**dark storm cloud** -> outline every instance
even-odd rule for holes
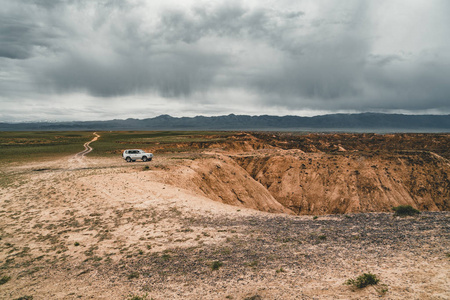
[[[152,53],[134,53],[125,59],[115,58],[103,62],[100,57],[84,56],[79,53],[72,54],[58,64],[47,68],[43,65],[42,69],[45,75],[40,83],[45,85],[45,80],[51,79],[51,83],[58,92],[67,92],[86,91],[95,96],[106,97],[141,93],[155,89],[164,97],[171,97],[188,96],[194,91],[206,89],[209,85],[221,61],[220,57],[185,48],[180,50],[174,49]]]
[[[4,57],[14,59],[24,59],[30,57],[33,44],[29,42],[27,38],[33,37],[32,30],[33,32],[33,24],[26,24],[13,20],[6,20],[2,18],[0,21],[0,57]]]
[[[146,92],[154,90],[164,97],[188,96],[196,92],[203,92],[214,86],[214,78],[228,66],[232,57],[226,50],[211,48],[201,43],[201,39],[216,38],[229,38],[234,40],[247,39],[262,39],[273,45],[280,41],[277,35],[278,27],[264,10],[251,11],[239,5],[226,4],[208,9],[198,6],[187,12],[175,9],[162,11],[155,26],[149,31],[141,24],[140,19],[134,17],[133,6],[125,7],[120,5],[120,15],[114,3],[109,2],[108,18],[103,14],[96,11],[91,25],[96,28],[87,44],[83,44],[83,31],[73,29],[71,39],[79,40],[75,47],[67,47],[57,60],[51,61],[44,60],[35,75],[40,86],[50,85],[58,92],[66,92],[85,91],[95,96],[106,97]],[[302,12],[289,12],[280,17],[291,19],[301,16]],[[226,78],[227,84],[236,85],[233,78]],[[123,18],[124,11],[129,11],[129,18]]]
[[[161,14],[161,29],[160,34],[169,42],[177,42],[182,41],[188,43],[194,43],[206,36],[227,37],[246,39],[250,38],[267,40],[271,42],[273,38],[280,35],[280,29],[286,29],[284,24],[276,23],[279,21],[298,18],[305,13],[299,11],[283,13],[260,8],[252,10],[234,2],[230,2],[213,8],[209,8],[201,6],[193,8],[190,12],[179,10],[170,10],[166,11]]]
[[[84,91],[92,95],[100,97],[110,97],[155,91],[165,97],[173,97],[188,96],[195,92],[206,90],[210,85],[214,77],[226,60],[225,56],[219,51],[209,51],[195,44],[186,42],[189,38],[187,32],[179,32],[168,26],[169,19],[175,20],[174,13],[163,13],[162,21],[151,31],[146,31],[133,10],[135,6],[116,6],[115,2],[109,1],[107,10],[98,11],[98,6],[92,7],[94,16],[87,28],[75,28],[68,39],[59,47],[63,50],[55,60],[43,60],[35,64],[40,67],[30,70],[34,75],[39,86],[49,87],[60,93]],[[125,12],[129,13],[128,17],[122,17]],[[185,24],[179,28],[186,28]]]
[[[448,2],[436,0],[426,3],[419,1],[398,2],[382,1],[281,1],[277,4],[267,4],[263,1],[247,2],[239,1],[193,2],[185,1],[124,1],[114,0],[92,1],[74,1],[33,0],[13,1],[0,0],[2,8],[0,15],[0,101],[25,97],[31,98],[38,93],[44,100],[46,95],[65,95],[82,94],[98,99],[111,99],[115,97],[132,95],[169,98],[172,103],[196,104],[208,102],[208,110],[220,112],[226,102],[230,110],[239,113],[243,101],[258,114],[258,108],[280,107],[286,110],[395,110],[418,111],[432,109],[450,113],[450,55],[448,37],[450,25],[449,19],[444,12],[450,9]],[[243,99],[227,99],[229,94]]]
[[[426,109],[432,106],[439,109],[448,109],[450,102],[450,80],[450,69],[448,64],[441,64],[431,61],[422,60],[416,62],[412,68],[405,61],[397,61],[389,66],[383,64],[382,67],[378,65],[369,67],[365,77],[366,82],[379,94],[378,98],[382,100],[377,103],[369,104],[374,108],[397,108],[406,107],[413,110],[421,110]]]
[[[41,24],[37,23],[21,14],[16,14],[3,11],[0,15],[0,57],[3,57],[13,59],[25,59],[30,58],[37,47],[47,47],[51,46],[51,39],[55,37],[55,31],[50,29],[42,27]]]

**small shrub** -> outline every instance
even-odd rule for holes
[[[277,273],[285,272],[286,271],[282,268],[284,267],[280,267],[280,268],[276,270],[276,274]]]
[[[7,275],[3,276],[0,278],[0,285],[2,285],[8,282],[11,278],[10,276],[5,276]]]
[[[171,258],[170,254],[166,254],[168,253],[164,254],[160,257],[165,261],[167,261],[171,259]]]
[[[320,240],[325,240],[326,239],[326,235],[319,235],[318,238]]]
[[[262,297],[258,295],[254,295],[254,296],[244,298],[244,300],[262,300]]]
[[[214,261],[213,263],[212,261],[211,268],[213,270],[218,270],[221,266],[222,268],[223,263],[219,261]]]
[[[374,285],[378,284],[379,280],[376,276],[376,275],[369,273],[363,273],[365,274],[359,276],[355,279],[348,279],[345,283],[346,285],[350,285],[356,288],[358,288],[360,289],[370,285]]]
[[[387,286],[388,285],[383,284],[381,288],[375,290],[379,293],[380,296],[384,296],[389,290]]]
[[[393,214],[396,216],[412,216],[418,214],[420,214],[420,211],[416,209],[409,205],[401,205],[399,206],[391,208],[393,209],[395,213]]]
[[[256,260],[255,260],[251,262],[246,264],[247,266],[252,267],[257,267],[259,262]]]
[[[146,171],[150,169],[151,168],[147,165],[143,167],[143,170]]]
[[[133,272],[128,275],[128,279],[130,279],[130,280],[135,278],[139,278],[139,273],[137,272]]]
[[[33,298],[33,296],[31,296],[25,295],[27,296],[18,297],[20,298],[16,298],[13,300],[32,300]]]
[[[220,254],[226,255],[230,255],[232,252],[231,248],[227,247],[223,248],[220,252],[222,253]]]
[[[318,216],[314,216],[313,219],[314,220],[318,219]]]
[[[360,236],[357,234],[350,236],[353,238],[351,239],[358,240],[360,239]]]
[[[74,246],[79,246],[81,244],[78,242],[76,242],[75,241]]]
[[[149,295],[145,294],[143,296],[133,295],[129,295],[127,299],[125,300],[147,300],[147,296]]]

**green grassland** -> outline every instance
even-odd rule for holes
[[[182,143],[205,142],[224,141],[226,138],[234,133],[228,132],[189,131],[133,131],[119,132],[115,132],[98,132],[102,137],[92,145],[94,149],[91,155],[94,156],[103,156],[117,155],[126,149],[142,149],[151,152],[155,152],[154,148],[164,144],[166,151],[177,151],[175,144]],[[174,144],[172,148],[170,144]]]
[[[47,131],[37,132],[0,132],[0,163],[4,164],[9,162],[28,161],[39,159],[52,159],[64,156],[74,155],[84,149],[83,144],[89,141],[94,137],[93,132],[81,131],[69,131],[65,132],[55,131]],[[156,145],[165,144],[166,150],[170,150],[177,151],[176,147],[171,148],[170,144],[182,143],[222,141],[234,133],[227,132],[187,131],[112,131],[114,132],[97,132],[101,137],[95,142],[90,145],[95,149],[88,156],[96,157],[115,156],[121,153],[125,149],[143,149],[151,152]]]
[[[84,149],[83,144],[91,139],[93,135],[92,132],[67,132],[51,131],[37,132],[0,132],[0,162],[3,163],[19,161],[27,161],[36,159],[40,159],[58,157],[77,153]]]

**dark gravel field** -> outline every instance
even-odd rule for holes
[[[320,217],[292,217],[288,216],[232,218],[191,217],[184,220],[185,231],[192,227],[203,227],[216,230],[217,234],[228,233],[229,237],[223,243],[203,245],[187,248],[170,248],[160,253],[121,259],[118,264],[104,265],[100,272],[113,283],[123,279],[128,274],[134,274],[131,284],[137,290],[158,294],[172,293],[173,297],[190,297],[195,298],[195,294],[205,294],[219,298],[244,299],[246,294],[238,294],[245,286],[257,284],[264,287],[255,290],[253,294],[264,299],[286,299],[283,297],[303,299],[320,298],[372,297],[405,298],[410,294],[415,298],[445,299],[449,295],[444,286],[439,287],[444,293],[433,296],[424,294],[414,295],[414,282],[403,282],[404,288],[395,286],[399,279],[391,269],[397,268],[400,275],[402,268],[411,268],[412,273],[424,261],[432,262],[440,259],[448,265],[449,257],[449,212],[427,212],[415,217],[395,217],[390,213],[378,213],[324,216]],[[366,272],[376,273],[384,287],[348,293],[351,289],[342,285],[347,280]],[[318,290],[305,290],[301,288],[302,282],[317,282]],[[297,288],[290,286],[292,280],[297,283]],[[328,292],[334,289],[336,293]]]

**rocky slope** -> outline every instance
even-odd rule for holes
[[[449,135],[425,135],[403,134],[399,135],[349,134],[315,134],[298,136],[286,134],[239,134],[225,142],[217,143],[203,143],[196,149],[201,149],[208,158],[184,160],[182,166],[173,166],[166,182],[188,189],[219,202],[271,212],[285,212],[299,214],[324,214],[391,211],[392,207],[400,205],[410,205],[422,211],[437,211],[450,210],[450,183],[449,179],[450,167],[448,159],[443,156],[448,156]],[[181,147],[197,148],[193,145],[181,145]]]
[[[447,164],[430,153],[425,152],[391,155],[371,155],[355,153],[330,155],[322,153],[311,154],[283,152],[279,154],[258,157],[250,156],[244,156],[236,159],[247,172],[267,189],[274,198],[286,207],[299,214],[323,214],[390,211],[393,206],[404,205],[410,205],[421,210],[437,211],[450,209],[450,188],[448,176],[450,170]]]

